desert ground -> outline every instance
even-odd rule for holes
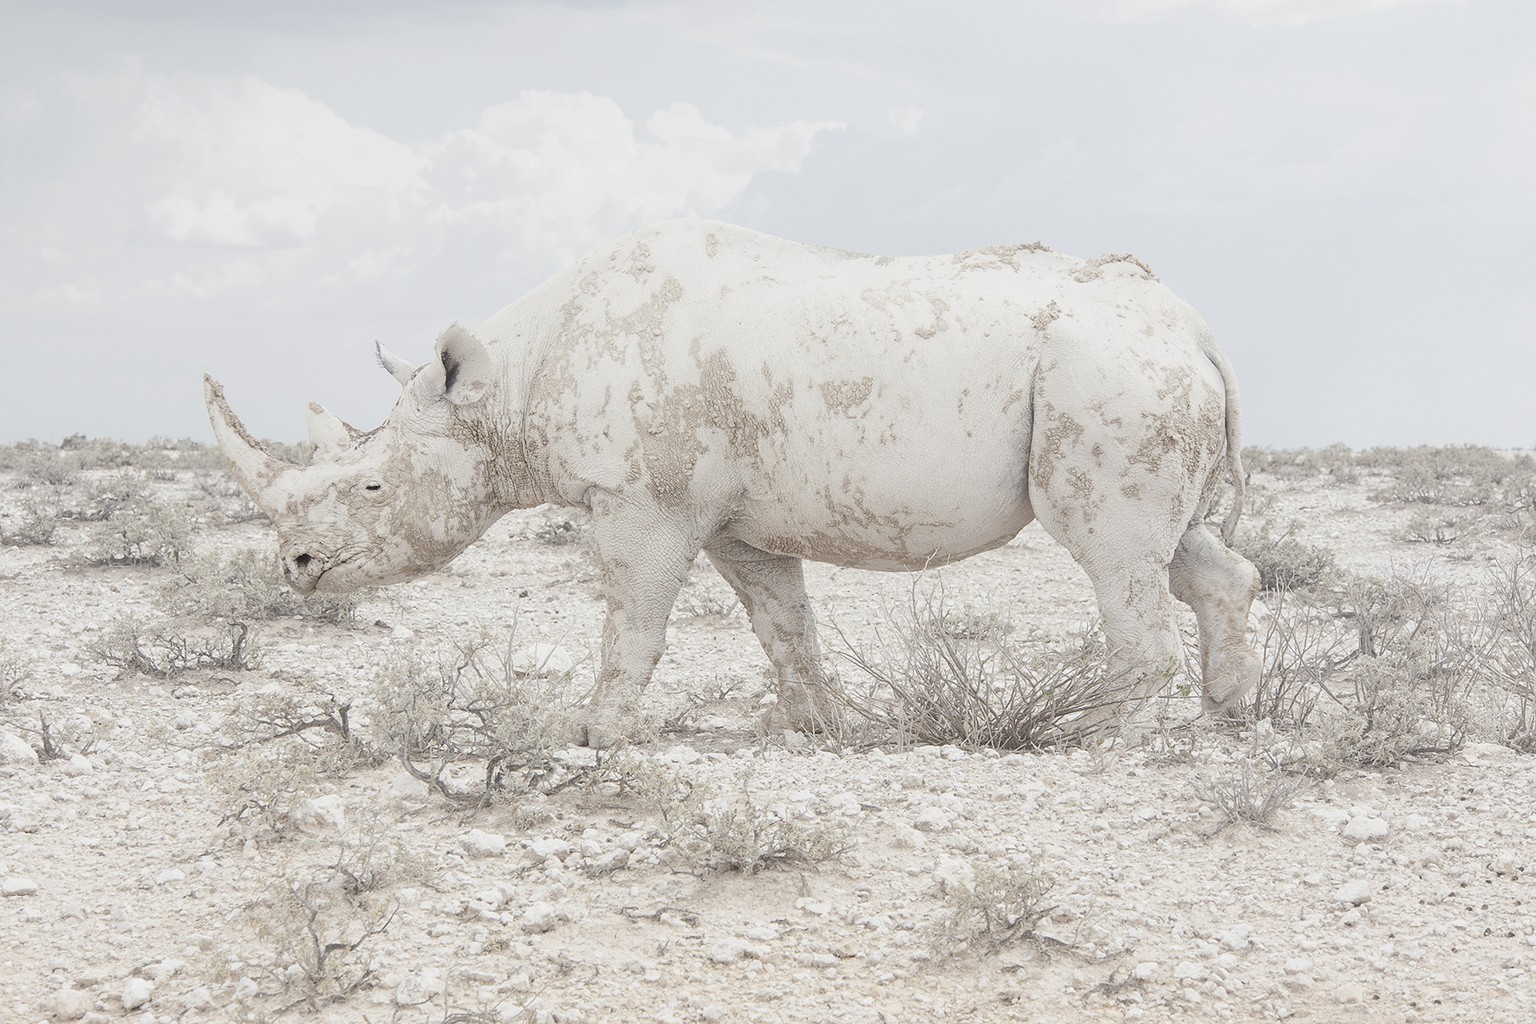
[[[1250,507],[1238,537],[1271,584],[1252,618],[1266,677],[1241,715],[1201,718],[1197,678],[1175,676],[1130,738],[1071,741],[1059,717],[1099,665],[1087,578],[1037,526],[967,562],[914,576],[807,567],[828,662],[852,695],[846,718],[823,735],[760,735],[755,725],[770,685],[766,660],[729,588],[701,559],[683,592],[632,746],[599,756],[563,743],[562,723],[593,677],[602,617],[596,570],[579,515],[550,507],[509,515],[442,573],[344,601],[301,602],[277,581],[272,531],[230,484],[217,454],[189,443],[133,446],[76,438],[0,449],[0,1021],[799,1022],[1234,1020],[1526,1022],[1536,1018],[1536,628],[1536,468],[1527,455],[1478,449],[1250,451]]]

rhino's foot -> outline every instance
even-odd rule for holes
[[[566,739],[570,744],[599,750],[613,748],[632,738],[631,732],[636,721],[635,713],[590,713],[585,717],[574,718],[566,733]]]
[[[1250,650],[1243,650],[1213,655],[1208,667],[1202,702],[1203,709],[1208,714],[1233,713],[1239,708],[1242,698],[1254,689],[1260,678],[1262,670],[1261,660]]]
[[[762,730],[767,734],[794,732],[810,734],[835,732],[843,723],[844,717],[842,708],[825,694],[819,694],[808,687],[797,686],[782,689],[777,701],[764,712],[761,721]]]

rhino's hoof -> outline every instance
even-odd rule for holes
[[[763,713],[761,720],[762,730],[768,734],[795,732],[806,734],[822,734],[836,732],[843,722],[842,709],[827,699],[814,699],[807,691],[783,696]]]
[[[574,722],[566,734],[567,741],[576,746],[583,746],[594,749],[609,749],[619,745],[629,737],[613,718],[603,717]]]

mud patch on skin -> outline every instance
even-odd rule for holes
[[[874,388],[874,381],[872,377],[867,376],[856,380],[831,380],[819,382],[818,386],[821,392],[824,404],[829,411],[851,416],[855,407],[867,403]]]
[[[1053,405],[1046,403],[1044,415],[1049,424],[1041,434],[1041,445],[1038,459],[1031,459],[1035,479],[1042,485],[1049,485],[1054,475],[1056,465],[1070,458],[1068,449],[1075,449],[1084,435],[1084,427],[1068,413],[1058,413]]]
[[[1049,304],[1032,315],[1031,319],[1034,329],[1041,334],[1046,334],[1051,324],[1061,316],[1061,310],[1056,301],[1052,300]]]
[[[1146,263],[1128,252],[1120,254],[1108,254],[1086,261],[1072,275],[1078,283],[1089,283],[1103,276],[1105,268],[1117,264],[1123,264],[1136,269],[1143,280],[1158,281],[1157,277]]]

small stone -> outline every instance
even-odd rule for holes
[[[326,794],[302,802],[293,814],[293,822],[301,831],[313,833],[322,832],[339,832],[345,827],[345,804],[340,796],[333,794]]]
[[[161,886],[176,882],[183,881],[186,877],[185,873],[179,869],[175,868],[169,868],[159,873],[154,880],[154,885]]]
[[[135,1009],[149,1002],[155,990],[154,983],[146,979],[135,977],[130,977],[124,982],[121,1000],[124,1009],[129,1010]]]
[[[1239,950],[1247,948],[1251,943],[1252,926],[1248,924],[1240,924],[1229,929],[1220,935],[1220,941],[1222,945],[1231,950]]]
[[[498,856],[504,853],[507,845],[505,836],[476,829],[471,829],[459,838],[459,845],[470,857],[475,858]]]
[[[430,1001],[435,993],[435,977],[430,978],[422,974],[411,974],[402,979],[395,988],[394,1000],[397,1005],[404,1007],[421,1005]]]
[[[386,802],[400,804],[420,804],[428,800],[431,791],[427,783],[406,772],[400,772],[380,791],[381,798]]]
[[[569,919],[568,915],[560,908],[551,903],[533,903],[525,912],[519,925],[522,931],[529,933],[542,933],[550,931],[560,923]]]
[[[45,1004],[54,1017],[61,1020],[72,1021],[79,1020],[94,1008],[96,999],[93,993],[72,988],[65,988],[54,994]]]
[[[408,640],[413,639],[415,635],[413,631],[406,627],[402,626],[397,626],[391,632],[391,639],[396,640]]]
[[[64,775],[72,777],[84,776],[92,773],[93,767],[89,759],[80,754],[75,753],[62,763],[60,770]]]
[[[1354,842],[1377,842],[1387,837],[1390,830],[1388,823],[1382,818],[1369,815],[1356,815],[1350,819],[1343,829],[1343,835]]]
[[[551,858],[562,859],[572,853],[575,849],[571,843],[565,840],[556,838],[533,839],[528,848],[537,862],[541,862]]]
[[[19,737],[7,731],[0,730],[0,765],[9,764],[17,764],[27,766],[38,764],[39,758],[35,750],[27,743]]]
[[[1137,964],[1133,970],[1133,976],[1136,980],[1148,982],[1155,980],[1159,972],[1160,966],[1158,962],[1152,961],[1144,961]]]
[[[38,886],[30,877],[22,876],[9,876],[0,882],[0,896],[8,897],[34,895],[38,890]]]
[[[1357,1004],[1365,1002],[1367,997],[1365,986],[1357,982],[1346,982],[1335,989],[1334,996],[1340,1003],[1351,1004]]]
[[[737,938],[722,938],[711,945],[705,953],[711,961],[718,964],[728,964],[743,959],[762,960],[764,955],[763,949],[753,944]]]
[[[913,828],[923,832],[943,832],[950,828],[950,817],[942,809],[929,806],[919,812],[913,823]]]
[[[1498,875],[1512,877],[1519,875],[1523,870],[1519,858],[1513,852],[1505,851],[1496,855],[1491,865],[1493,872]]]
[[[1373,893],[1373,888],[1370,881],[1363,879],[1356,879],[1343,884],[1335,893],[1335,899],[1341,902],[1356,906],[1371,900]]]

